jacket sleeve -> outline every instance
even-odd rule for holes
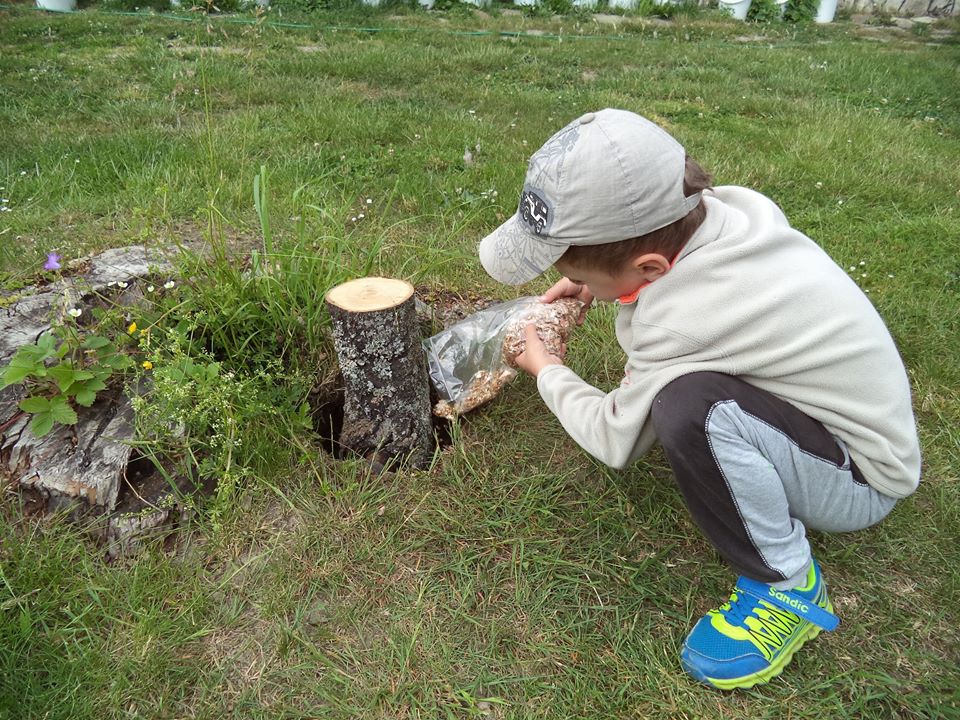
[[[582,448],[605,464],[615,468],[626,467],[652,447],[656,439],[649,417],[653,395],[641,385],[632,385],[629,371],[619,387],[608,393],[603,392],[582,379],[571,369],[563,365],[550,365],[541,370],[537,379],[538,389],[547,406],[556,416],[566,431]]]

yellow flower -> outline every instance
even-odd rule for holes
[[[137,331],[137,326],[136,322],[132,322],[129,326],[127,330],[128,334],[133,334]]]
[[[146,370],[150,370],[153,368],[153,364],[149,360],[142,362],[142,367]]]

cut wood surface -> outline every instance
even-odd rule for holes
[[[430,407],[429,384],[414,299],[414,287],[401,279],[367,277],[346,282],[331,289],[325,297],[332,322],[332,332],[344,385],[344,421],[338,442],[341,448],[369,459],[376,468],[397,460],[403,461],[414,467],[423,467],[430,462],[434,446]]]
[[[350,312],[370,312],[394,308],[410,298],[414,293],[414,286],[404,281],[390,278],[376,277],[367,277],[350,281],[334,287],[327,293],[326,300],[341,309]]]

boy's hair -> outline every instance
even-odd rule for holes
[[[700,203],[684,217],[668,225],[641,236],[620,241],[594,245],[570,246],[560,259],[569,265],[603,271],[611,275],[618,275],[632,259],[645,253],[658,253],[672,261],[701,224],[706,217],[706,207],[702,197]],[[685,162],[683,189],[684,195],[688,197],[712,186],[712,176],[698,163],[687,155]]]

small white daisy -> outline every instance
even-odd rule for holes
[[[79,317],[82,313],[82,310],[78,308],[72,308],[68,310],[68,314],[72,317],[75,318]]]
[[[128,288],[128,283],[127,283],[123,281],[117,281],[117,286],[124,290],[127,286]]]
[[[175,286],[175,282],[172,280],[170,280],[165,283],[163,287],[166,289],[171,289]]]
[[[153,293],[155,290],[154,284],[153,286],[152,284],[147,286],[146,291],[149,293]]]

